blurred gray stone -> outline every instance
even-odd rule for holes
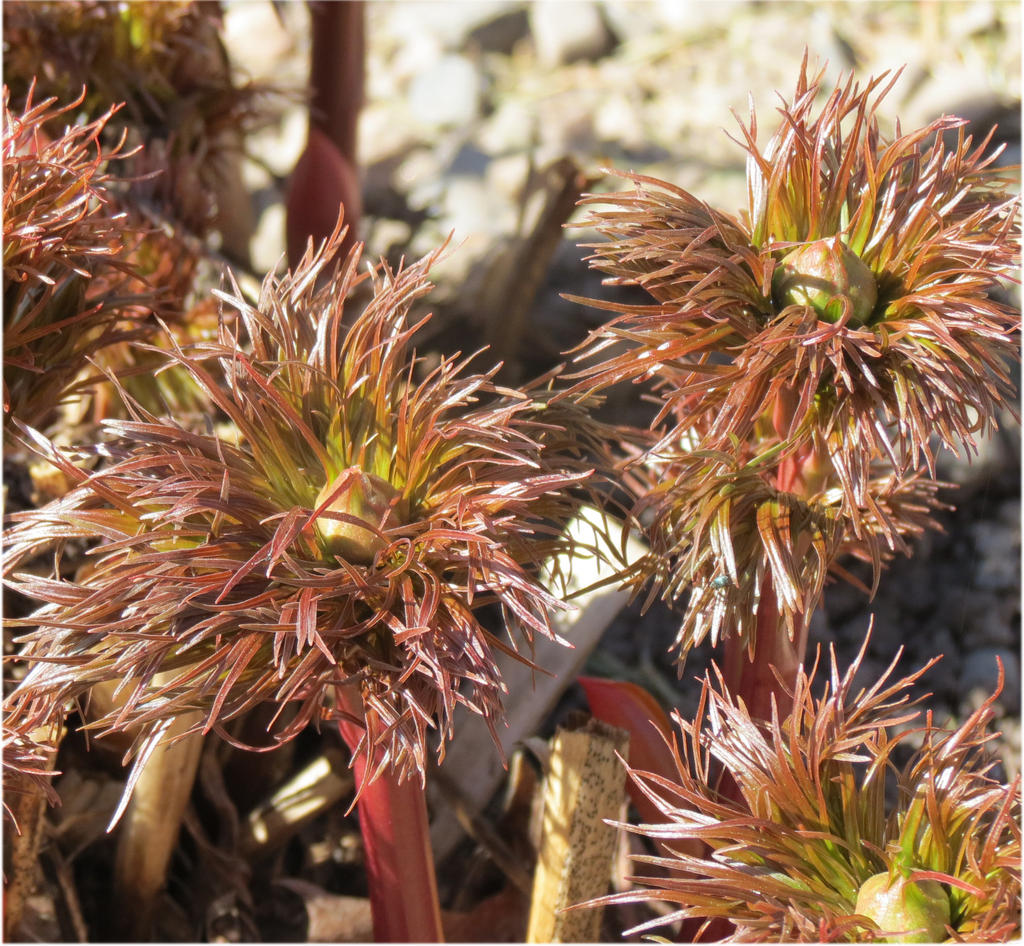
[[[540,62],[547,66],[558,66],[581,60],[597,60],[614,48],[614,39],[603,20],[598,4],[581,0],[539,0],[530,6],[530,26],[537,56]]]
[[[1000,505],[996,517],[999,522],[1009,526],[1016,538],[1016,542],[1019,548],[1020,540],[1021,502],[1019,496],[1004,500]]]
[[[1016,518],[1011,511],[1003,518],[976,523],[971,530],[978,559],[975,581],[978,588],[990,590],[1007,590],[1019,585],[1020,566],[1019,505],[1015,503],[1008,508],[1016,509]]]
[[[472,29],[466,37],[466,45],[473,46],[483,52],[501,53],[507,55],[511,53],[518,42],[530,35],[529,20],[526,4],[519,4],[512,9],[497,11],[495,15]]]
[[[268,3],[235,3],[226,5],[223,14],[222,36],[230,55],[244,66],[248,77],[260,80],[281,81],[282,67],[287,68],[291,60],[301,60],[297,46],[298,39],[304,34],[298,30],[291,30],[281,21],[285,18]]]
[[[1016,711],[1019,707],[1021,695],[1020,670],[1020,661],[1018,653],[1005,648],[982,647],[967,655],[962,662],[958,678],[959,692],[968,696],[969,704],[973,709],[994,692],[998,682],[998,667],[997,658],[1002,661],[1005,674],[1004,689],[998,701],[1001,706],[1011,711]]]
[[[442,13],[431,18],[430,28],[438,34],[448,49],[454,50],[463,47],[471,40],[478,37],[481,31],[487,36],[487,27],[491,26],[495,41],[508,38],[508,34],[514,27],[516,14],[522,12],[523,3],[506,0],[474,0],[470,2],[454,2],[448,1],[436,5]]]
[[[474,0],[470,2],[452,2],[448,0],[394,0],[388,3],[370,5],[370,28],[401,43],[428,33],[450,50],[463,47],[471,33],[482,25],[522,5],[511,0]]]
[[[887,666],[885,662],[874,660],[866,655],[855,674],[850,692],[854,699],[858,693],[871,689],[879,681]],[[837,648],[837,663],[841,675],[845,674],[852,661],[844,658]],[[899,673],[899,667],[894,673]]]
[[[488,164],[486,175],[487,184],[510,201],[518,201],[523,193],[530,173],[530,162],[526,154],[513,154],[495,159]]]
[[[446,173],[450,175],[459,175],[480,176],[484,175],[490,162],[490,157],[473,144],[465,143],[453,156]]]
[[[465,57],[456,55],[446,55],[413,78],[408,95],[409,106],[416,120],[421,124],[433,126],[464,126],[473,121],[479,114],[483,85],[479,70],[475,64]]]
[[[998,647],[1010,647],[1019,646],[1019,625],[1020,621],[1019,604],[1008,596],[986,596],[979,606],[971,608],[966,619],[970,626],[972,639],[978,643]]]
[[[808,653],[813,653],[816,645],[821,644],[823,653],[827,654],[828,646],[832,639],[832,631],[827,613],[824,608],[819,607],[812,612],[808,625]]]
[[[918,616],[926,615],[933,611],[936,605],[936,591],[934,570],[930,570],[926,561],[917,557],[918,551],[915,547],[915,557],[902,571],[900,578],[901,592],[899,600],[902,613]]]
[[[886,642],[902,637],[902,625],[898,597],[886,593],[884,583],[887,576],[883,574],[879,593],[874,600],[866,605],[867,613],[873,618],[872,627],[872,652],[877,654],[892,650]],[[856,628],[859,619],[861,627],[859,635],[855,633],[854,641],[862,639],[867,629],[867,620],[863,617],[849,622],[851,628]]]
[[[957,456],[947,449],[936,448],[936,462],[938,478],[956,483],[961,489],[956,493],[947,493],[944,498],[955,504],[962,503],[964,493],[984,489],[992,476],[1019,455],[1021,446],[1020,428],[1008,410],[1001,410],[996,417],[1000,428],[979,441],[976,455],[969,455],[962,451]]]
[[[358,144],[361,165],[366,168],[379,162],[407,152],[416,144],[419,136],[414,124],[410,119],[408,103],[400,100],[374,103],[362,110],[359,117]]]
[[[708,2],[708,0],[656,0],[652,6],[651,14],[660,25],[682,35],[689,37],[726,26],[730,20],[742,16],[744,4],[735,0],[724,2]]]
[[[580,154],[593,153],[597,148],[597,140],[593,132],[593,118],[600,95],[594,92],[588,93],[583,89],[575,101],[566,96],[551,96],[537,103],[536,110],[540,140],[534,155],[537,165],[542,166],[567,154]]]
[[[250,243],[250,258],[255,272],[266,273],[284,267],[286,214],[283,203],[274,203],[265,209],[258,219],[257,226]]]
[[[399,251],[409,243],[412,235],[412,229],[408,221],[380,218],[372,221],[366,240],[367,247],[366,254],[369,259],[387,255]]]
[[[395,36],[395,40],[378,53],[379,59],[370,58],[366,72],[369,100],[385,100],[398,94],[414,77],[430,68],[445,54],[446,49],[436,30],[429,27],[412,28],[415,18],[405,25]],[[415,4],[412,6],[428,8],[431,4]],[[404,22],[400,17],[390,18]],[[372,22],[368,29],[374,30]]]
[[[460,175],[449,179],[442,202],[440,224],[442,228],[453,230],[457,240],[476,234],[494,234],[508,233],[514,225],[514,215],[510,204],[485,183],[484,178]]]
[[[1009,715],[1000,720],[999,726],[1002,736],[996,748],[1003,766],[1007,780],[1015,778],[1020,769],[1021,741],[1021,729],[1019,717]]]
[[[955,638],[948,627],[940,625],[932,628],[927,640],[928,648],[912,649],[900,664],[900,673],[910,673],[916,671],[925,665],[931,658],[940,657],[937,663],[931,667],[921,680],[920,686],[935,695],[936,699],[931,702],[949,699],[950,694],[957,695],[959,670],[961,663]]]
[[[826,587],[824,594],[824,603],[833,625],[838,625],[856,615],[861,615],[868,605],[868,598],[862,591],[845,581],[838,581]]]
[[[627,149],[640,150],[647,146],[641,115],[640,103],[634,97],[624,92],[610,94],[602,103],[594,117],[594,130],[597,137]]]
[[[491,155],[501,155],[529,151],[537,137],[537,117],[535,109],[521,100],[509,99],[498,104],[494,111],[484,119],[476,137],[478,145]]]
[[[639,4],[633,0],[603,0],[601,6],[605,19],[617,37],[626,42],[651,34],[658,25],[653,13],[652,7],[648,4]]]
[[[951,667],[959,662],[959,651],[953,635],[947,626],[939,625],[934,628],[929,638],[929,646],[930,656],[937,656],[941,655],[943,659],[940,663],[946,667]]]
[[[411,151],[399,164],[395,170],[393,180],[396,187],[405,193],[410,207],[419,210],[430,209],[441,197],[444,190],[444,182],[442,178],[442,164],[436,149],[418,148]]]

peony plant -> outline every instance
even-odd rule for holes
[[[667,182],[627,173],[634,190],[590,196],[587,224],[609,239],[592,245],[591,265],[610,275],[610,283],[640,286],[654,301],[645,307],[594,301],[616,315],[583,345],[576,390],[589,395],[617,382],[651,383],[661,401],[651,438],[628,463],[638,488],[633,518],[644,524],[652,552],[632,573],[633,584],[673,601],[688,596],[677,642],[682,657],[700,641],[725,642],[725,675],[758,714],[767,717],[770,693],[783,698],[771,666],[791,685],[806,650],[807,623],[830,577],[853,578],[842,562],[849,555],[871,564],[875,589],[885,562],[933,524],[938,502],[934,462],[936,447],[971,454],[1003,405],[1014,408],[1009,364],[1018,358],[1019,314],[995,292],[1017,273],[1020,243],[1018,201],[987,140],[975,143],[961,119],[946,116],[912,132],[883,137],[875,111],[898,77],[885,73],[861,86],[850,78],[828,93],[805,59],[793,99],[781,105],[782,127],[762,148],[755,114],[741,129],[747,154],[748,206],[740,216],[727,215]]]
[[[443,936],[423,791],[432,756],[443,762],[460,706],[496,731],[510,697],[496,655],[531,663],[537,637],[552,638],[563,591],[544,574],[568,574],[576,548],[565,527],[583,506],[630,492],[630,526],[645,532],[650,552],[619,574],[638,594],[686,602],[676,643],[680,663],[702,641],[724,645],[722,670],[704,678],[699,713],[669,733],[648,695],[587,680],[593,710],[633,727],[632,794],[646,823],[625,827],[656,845],[636,888],[601,902],[669,901],[676,909],[636,930],[669,926],[680,939],[978,941],[1019,936],[1019,778],[1005,785],[987,751],[993,698],[956,729],[917,726],[911,690],[924,671],[855,688],[860,658],[842,675],[833,656],[823,697],[811,697],[816,666],[805,668],[808,622],[834,577],[874,592],[886,563],[937,521],[936,450],[972,453],[1014,394],[1009,365],[1018,355],[1019,314],[997,292],[1017,271],[1020,243],[1018,202],[997,155],[953,117],[886,137],[875,114],[897,75],[827,89],[805,60],[778,132],[762,147],[754,114],[740,129],[748,167],[748,205],[727,215],[669,183],[630,173],[631,190],[587,197],[593,267],[650,295],[647,306],[589,300],[614,314],[577,352],[575,385],[563,388],[560,369],[514,391],[458,353],[431,363],[414,348],[429,317],[418,314],[441,250],[409,265],[365,265],[341,219],[322,245],[304,244],[321,178],[307,159],[289,207],[291,269],[247,295],[234,277],[210,294],[193,279],[213,231],[230,238],[227,172],[262,90],[233,85],[209,7],[81,3],[12,4],[5,26],[23,113],[4,106],[5,441],[46,458],[70,485],[47,504],[7,514],[2,580],[31,605],[6,621],[19,634],[4,702],[5,783],[48,796],[59,730],[79,710],[87,732],[127,747],[126,800],[169,746],[192,746],[182,810],[205,735],[240,743],[233,724],[259,707],[273,709],[266,741],[281,746],[311,726],[336,725],[350,749],[376,939],[434,941]],[[652,386],[660,405],[648,431],[610,430],[590,415],[602,389],[623,381]],[[74,437],[54,432],[54,408],[106,379],[100,425]],[[604,481],[612,440],[627,453],[613,490]],[[58,49],[68,69],[43,68],[38,103],[31,73]],[[355,98],[326,124],[354,129]],[[870,566],[867,584],[846,567],[850,557]],[[336,38],[323,33],[320,67]]]
[[[629,775],[659,814],[658,820],[626,828],[659,843],[660,855],[634,859],[649,872],[633,879],[644,886],[608,898],[605,902],[659,900],[676,908],[630,932],[640,932],[686,920],[695,939],[713,936],[732,942],[882,942],[1007,941],[1020,933],[1020,776],[1008,784],[995,777],[996,760],[989,751],[995,694],[956,729],[936,728],[929,712],[922,726],[913,687],[931,664],[895,681],[889,680],[899,656],[878,680],[859,687],[857,675],[868,641],[843,674],[832,654],[822,696],[811,695],[817,665],[798,671],[791,712],[757,720],[718,674],[705,676],[697,715],[691,721],[674,714],[679,736],[670,740],[675,769],[671,774],[629,768]],[[721,791],[723,773],[728,773],[739,792]],[[693,854],[692,842],[705,846],[705,854]]]
[[[974,753],[988,739],[981,711],[952,733],[925,724],[921,752],[897,774],[898,804],[886,807],[883,787],[897,741],[890,730],[909,721],[888,701],[918,677],[852,694],[852,674],[832,673],[831,692],[814,704],[805,663],[808,623],[830,579],[846,578],[873,595],[886,562],[936,521],[941,483],[934,479],[936,449],[971,454],[1005,405],[1014,410],[1010,364],[1019,357],[1019,313],[997,291],[1017,274],[1020,244],[1019,202],[987,139],[976,143],[960,118],[944,117],[913,132],[884,137],[875,112],[897,77],[884,74],[861,86],[851,77],[829,92],[804,61],[794,97],[781,105],[781,128],[762,148],[754,113],[741,132],[747,154],[748,206],[740,216],[724,214],[670,183],[627,173],[634,190],[588,197],[589,223],[608,240],[591,245],[591,263],[618,284],[639,286],[654,299],[650,305],[591,302],[616,314],[582,346],[576,391],[589,395],[621,380],[651,384],[661,402],[647,442],[635,442],[625,468],[636,487],[633,520],[648,536],[651,553],[628,575],[636,591],[686,601],[677,643],[680,659],[705,639],[725,645],[717,685],[706,679],[696,720],[676,719],[684,737],[671,769],[632,774],[651,823],[632,828],[659,845],[659,856],[645,859],[665,876],[640,878],[649,887],[601,902],[670,901],[679,909],[636,930],[682,919],[681,938],[780,941],[1001,939],[1020,935],[1018,783],[1000,784]],[[631,722],[641,707],[626,687],[588,685],[594,713],[630,726],[635,741],[650,746],[652,729]],[[871,565],[870,588],[845,567],[849,556]]]
[[[587,437],[599,446],[595,425],[572,407],[551,405],[547,382],[529,394],[502,389],[455,355],[424,371],[410,346],[426,319],[410,321],[410,308],[429,288],[427,273],[437,254],[395,272],[385,266],[360,276],[358,247],[335,270],[331,265],[345,233],[341,229],[283,278],[268,276],[256,305],[245,301],[237,287],[223,293],[218,340],[168,350],[164,365],[183,368],[232,424],[231,440],[150,413],[120,388],[130,419],[106,421],[104,443],[72,454],[36,438],[35,442],[76,486],[48,506],[12,515],[4,566],[7,585],[43,605],[25,619],[20,658],[32,668],[7,700],[8,712],[27,717],[26,707],[64,706],[104,683],[115,684],[116,704],[88,725],[100,734],[130,732],[140,766],[173,721],[195,711],[194,732],[224,732],[224,723],[266,701],[299,708],[273,737],[286,742],[311,722],[340,721],[358,762],[364,816],[373,810],[373,794],[424,779],[433,730],[440,759],[459,704],[496,726],[502,718],[504,686],[493,655],[530,647],[536,634],[552,637],[551,615],[564,606],[539,580],[543,561],[568,549],[563,527],[578,508],[593,467],[587,465]],[[78,576],[41,578],[18,568],[41,551],[78,539],[95,544]],[[503,642],[477,614],[497,604],[510,638]],[[368,847],[396,816],[389,801],[378,825],[363,817]],[[350,298],[365,290],[365,304],[346,332],[341,329]],[[421,786],[407,801],[419,807],[418,840],[426,838]],[[378,913],[384,934],[400,914],[382,903]],[[76,461],[90,454],[106,461],[90,474]],[[396,868],[404,878],[410,852],[395,850]]]

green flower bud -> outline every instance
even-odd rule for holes
[[[933,880],[910,881],[897,875],[890,887],[890,875],[886,871],[872,876],[862,884],[858,892],[855,912],[872,919],[883,933],[893,933],[881,941],[896,943],[932,943],[945,941],[948,937],[946,927],[950,922],[950,902],[945,887]],[[901,936],[900,931],[909,931]]]
[[[844,299],[848,302],[851,310],[850,324],[862,325],[869,319],[877,299],[877,288],[874,276],[869,267],[837,237],[830,240],[822,239],[795,248],[784,257],[776,268],[773,280],[773,287],[777,303],[782,306],[793,305],[810,306],[822,320],[834,323],[842,316]]]
[[[375,554],[387,544],[378,534],[390,510],[389,522],[393,525],[398,519],[396,507],[400,492],[388,482],[373,474],[368,474],[357,468],[350,468],[343,471],[322,489],[315,502],[316,509],[333,495],[330,503],[316,520],[316,532],[328,551],[354,564],[372,564]],[[335,512],[360,520],[365,526],[353,521],[336,519],[325,514]]]

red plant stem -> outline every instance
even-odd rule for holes
[[[358,114],[363,104],[365,61],[365,13],[363,0],[352,0],[352,2],[318,2],[310,5],[312,42],[310,83],[312,94],[310,113],[311,124],[325,133],[332,141],[343,158],[356,165],[356,144]]]
[[[770,720],[773,697],[781,719],[792,711],[792,697],[798,672],[803,663],[806,651],[809,614],[794,617],[794,636],[791,640],[786,625],[778,610],[778,600],[770,571],[762,580],[753,652],[748,655],[746,643],[734,635],[727,636],[724,643],[723,675],[730,694],[742,699],[753,719]],[[789,455],[780,461],[776,474],[776,488],[787,492],[805,489],[804,472],[816,464],[816,453],[811,449],[797,455]],[[718,780],[718,790],[724,799],[742,802],[742,792],[729,772],[722,770]],[[726,939],[732,933],[732,924],[722,918],[714,918],[700,940],[708,942]],[[776,404],[773,419],[777,431],[784,437],[787,398],[783,395]],[[695,920],[682,923],[677,942],[693,942],[700,922]]]
[[[312,44],[310,77],[311,95],[308,143],[289,181],[287,199],[286,243],[289,265],[296,266],[301,258],[309,237],[317,244],[332,234],[338,220],[339,208],[343,207],[345,221],[349,228],[339,255],[342,260],[355,243],[362,212],[362,199],[358,172],[357,145],[358,117],[364,97],[365,45],[364,3],[360,0],[349,2],[315,2],[310,4]]]
[[[745,643],[733,636],[726,637],[724,659],[724,677],[731,693],[743,699],[753,719],[770,720],[773,696],[780,716],[784,718],[793,709],[791,696],[799,669],[805,657],[809,614],[797,615],[794,619],[794,634],[792,640],[778,607],[778,600],[772,576],[768,571],[762,580],[753,651],[748,655]],[[818,458],[812,446],[798,453],[786,455],[779,462],[775,477],[775,487],[782,492],[801,492],[806,490],[805,472],[810,473],[816,467]],[[772,410],[772,423],[779,437],[786,438],[797,396],[792,391],[782,390]],[[806,536],[794,536],[798,549],[806,542]]]
[[[748,656],[746,644],[733,635],[726,637],[724,651],[724,677],[731,693],[742,698],[753,719],[771,719],[771,702],[774,695],[781,719],[792,709],[791,694],[806,651],[809,615],[799,615],[794,618],[794,636],[792,641],[778,608],[777,597],[772,577],[769,571],[762,580],[753,652]],[[800,457],[788,456],[780,462],[776,478],[777,489],[788,492],[802,486],[802,467],[815,462],[815,453],[811,451]],[[797,544],[804,542],[806,537],[795,536]]]
[[[353,766],[357,790],[359,823],[363,840],[375,941],[380,942],[444,942],[424,789],[415,779],[407,779],[400,785],[387,769],[368,785],[365,753],[355,757]],[[338,729],[353,753],[364,734],[363,727],[354,723],[342,722]],[[342,706],[352,714],[362,716],[359,695],[349,686],[338,690]]]
[[[781,719],[792,710],[792,695],[798,671],[803,661],[807,639],[806,615],[795,619],[795,638],[791,640],[777,610],[777,600],[771,575],[766,574],[762,583],[754,649],[750,659],[743,641],[734,635],[727,636],[724,644],[723,675],[730,694],[742,699],[753,719],[770,720],[773,696]],[[717,789],[722,799],[743,802],[741,790],[729,771],[722,768],[717,777]],[[699,941],[707,942],[725,940],[732,933],[732,924],[723,918],[714,918]],[[683,922],[677,942],[694,942],[700,924],[696,919]]]
[[[781,719],[792,710],[791,696],[797,674],[805,656],[809,615],[799,615],[794,620],[794,636],[792,641],[778,608],[778,600],[770,571],[762,580],[753,652],[748,657],[746,644],[733,636],[728,636],[725,641],[724,676],[731,693],[742,698],[753,719],[771,719],[771,703],[774,695]],[[806,490],[803,472],[814,467],[817,457],[812,447],[796,455],[788,454],[779,462],[775,477],[775,486],[781,493]],[[772,409],[772,424],[781,439],[789,435],[789,428],[797,401],[794,391],[782,389]],[[805,537],[795,536],[798,546],[805,541]]]
[[[807,640],[807,616],[794,618],[795,634],[792,641],[777,611],[777,600],[771,575],[767,575],[763,578],[753,654],[749,659],[745,643],[732,635],[725,640],[724,667],[725,681],[731,693],[742,698],[752,718],[766,720],[771,719],[771,703],[774,695],[781,719],[792,709],[792,691],[795,685],[797,674],[805,655]]]

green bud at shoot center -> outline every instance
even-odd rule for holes
[[[316,520],[316,530],[321,540],[330,552],[356,564],[372,564],[375,554],[387,544],[378,533],[390,511],[390,524],[398,522],[395,506],[400,492],[389,483],[377,476],[353,467],[345,470],[323,487],[315,502],[316,509],[330,498],[330,503]],[[366,524],[330,517],[332,512],[355,518]]]
[[[882,872],[872,876],[862,884],[858,892],[855,912],[873,920],[882,932],[891,934],[881,941],[896,943],[925,943],[944,942],[948,937],[946,927],[950,922],[950,902],[946,889],[934,880],[910,881],[898,875],[890,884],[889,872]]]
[[[875,278],[869,267],[837,237],[817,240],[795,248],[782,258],[773,276],[773,288],[777,304],[783,307],[790,305],[810,306],[824,321],[834,323],[842,317],[845,301],[850,307],[850,325],[862,325],[868,321],[877,301],[877,288]]]

